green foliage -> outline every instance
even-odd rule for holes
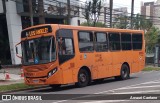
[[[145,17],[138,14],[134,16],[136,17],[133,18],[133,29],[138,29],[142,30],[147,31],[153,26],[152,22],[148,19],[145,18]]]
[[[158,41],[158,34],[160,33],[159,29],[153,26],[152,26],[149,31],[145,33],[145,37],[146,47],[146,52],[148,53],[152,53],[152,52],[154,48],[156,43],[157,45]]]
[[[114,29],[115,28],[124,29],[128,28],[129,23],[128,19],[130,19],[126,16],[122,15],[120,16],[119,16],[115,18],[115,22],[113,24]]]
[[[137,14],[133,17],[133,21],[132,24],[133,22],[132,26],[133,24],[133,29],[140,30],[149,31],[152,26],[153,26],[152,22],[148,19],[145,18],[145,17],[138,14]],[[115,18],[115,22],[113,22],[113,27],[123,29],[130,28],[131,24],[130,23],[130,17],[124,15],[120,15]]]
[[[64,20],[63,22],[66,26],[67,24],[67,20]]]
[[[82,13],[87,21],[88,26],[91,24],[93,24],[93,26],[96,26],[97,21],[98,22],[100,14],[102,13],[100,12],[102,7],[101,5],[101,3],[102,5],[101,0],[91,0],[93,1],[86,2],[85,8],[83,13],[82,11]]]
[[[35,86],[29,86],[23,83],[15,83],[17,84],[4,85],[0,86],[0,92],[3,92],[10,91],[23,89],[32,88]]]
[[[146,67],[142,70],[145,71],[151,71],[155,70],[156,71],[160,71],[160,68],[154,67]]]
[[[151,19],[146,19],[145,17],[138,14],[136,15],[135,16],[133,20],[133,29],[144,30],[145,34],[146,51],[146,53],[152,53],[154,49],[156,43],[157,44],[158,42],[158,35],[160,32],[158,28],[154,27],[152,21],[149,20]]]
[[[132,26],[133,24],[133,29],[138,30],[144,30],[145,34],[146,50],[147,53],[152,53],[156,44],[159,43],[160,43],[160,35],[159,37],[160,32],[159,29],[153,26],[152,21],[149,21],[151,20],[145,18],[145,17],[138,14],[134,16],[133,19]],[[125,15],[121,15],[115,18],[115,23],[114,21],[113,26],[116,28],[125,29],[129,27],[130,27],[130,17],[124,16]]]
[[[88,26],[92,27],[94,25],[92,21],[92,23],[84,22],[80,24],[82,25],[80,26]],[[101,22],[96,22],[95,27],[105,27],[105,24]]]

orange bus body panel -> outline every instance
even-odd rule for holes
[[[73,40],[74,44],[75,56],[71,59],[61,64],[59,64],[58,52],[57,54],[56,57],[57,55],[56,61],[44,64],[23,66],[24,71],[25,75],[25,83],[29,85],[41,85],[60,84],[64,84],[73,83],[77,82],[78,78],[78,73],[81,67],[88,67],[91,73],[91,76],[92,80],[102,78],[112,77],[115,76],[119,76],[120,74],[121,67],[123,63],[127,63],[128,64],[130,69],[130,73],[133,73],[141,71],[144,68],[145,64],[145,50],[144,35],[143,31],[139,30],[133,30],[119,29],[105,28],[91,27],[75,26],[65,25],[51,24],[48,24],[44,25],[34,26],[26,29],[23,31],[43,26],[51,26],[52,28],[52,33],[44,34],[42,35],[45,36],[54,36],[56,39],[56,34],[57,30],[62,29],[69,29],[73,31]],[[79,49],[78,35],[78,31],[102,32],[109,33],[107,32],[126,33],[130,33],[133,35],[136,33],[141,33],[143,37],[142,36],[143,43],[142,50],[137,50],[121,51],[123,50],[117,51],[97,52],[96,51],[90,52],[80,52]],[[58,68],[57,72],[50,77],[49,78],[47,77],[48,73],[54,68]],[[32,39],[40,37],[40,35],[39,35],[32,37],[28,37],[27,39]],[[24,41],[27,38],[23,38],[20,40]],[[57,45],[57,41],[56,44],[56,51],[58,50]]]

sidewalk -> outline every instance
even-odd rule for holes
[[[8,85],[18,83],[22,83],[25,81],[23,79],[25,78],[21,77],[20,73],[21,74],[20,68],[4,68],[6,69],[1,69],[0,72],[0,86],[3,85]],[[5,79],[5,73],[3,72],[8,72],[9,74],[10,79]]]
[[[157,64],[153,65],[145,65],[145,67],[149,67],[156,68],[160,68]]]

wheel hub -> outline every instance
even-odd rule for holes
[[[125,76],[123,77],[127,77],[127,69],[125,67],[122,72],[122,74]]]
[[[86,75],[82,73],[81,75],[80,73],[80,80],[81,82],[85,82],[86,80]]]

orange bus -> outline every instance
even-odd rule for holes
[[[108,77],[114,77],[118,79],[124,80],[129,78],[131,73],[139,72],[144,68],[145,64],[145,49],[144,32],[140,30],[132,30],[120,29],[106,28],[90,27],[76,26],[53,24],[46,24],[30,27],[22,31],[21,36],[21,41],[20,43],[22,47],[22,61],[25,78],[25,83],[28,85],[49,85],[54,88],[60,87],[63,84],[75,83],[78,87],[82,87],[86,86],[93,80],[102,80]]]

